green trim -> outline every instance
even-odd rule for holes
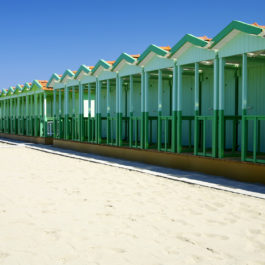
[[[78,79],[77,78],[82,71],[83,71],[87,74],[91,72],[91,70],[85,65],[81,65],[76,73],[74,77],[74,79]]]
[[[23,87],[22,92],[25,92],[26,90],[30,90],[30,86],[31,87],[28,82],[26,82]]]
[[[213,44],[212,44],[211,48],[213,48],[215,46],[233,30],[238,30],[245,33],[249,34],[253,34],[257,35],[261,33],[262,31],[262,29],[256,26],[239,21],[235,21],[237,20],[233,21],[218,34],[212,39]]]
[[[106,60],[101,59],[101,61],[100,59],[92,70],[91,72],[93,75],[100,66],[101,66],[106,69],[108,69],[112,66],[110,64],[105,61]]]
[[[7,94],[7,96],[11,95],[11,92],[13,95],[14,91],[13,87],[10,86],[8,89],[6,96]]]
[[[186,34],[182,39],[173,46],[170,52],[170,57],[171,57],[183,46],[188,42],[195,46],[204,47],[208,44],[208,42],[201,39],[195,36],[190,34]]]
[[[75,75],[71,70],[67,69],[64,73],[60,80],[61,83],[67,75],[70,77],[74,77]]]
[[[129,63],[131,64],[135,62],[136,60],[136,59],[126,53],[122,53],[118,58],[113,65],[112,71],[114,71],[114,70],[122,61],[123,60],[124,60]]]
[[[15,87],[14,94],[20,93],[18,92],[22,92],[22,89],[21,85],[18,85]]]
[[[138,59],[137,64],[139,64],[147,57],[150,52],[153,52],[160,56],[164,56],[169,53],[168,52],[161,48],[153,44],[151,44],[141,55]]]
[[[31,87],[30,85],[30,89],[31,91],[34,87],[34,85],[38,86],[36,87],[41,90],[42,89],[42,85],[40,84],[38,80],[33,80]]]
[[[49,87],[54,78],[56,81],[60,81],[60,79],[61,79],[58,74],[54,73],[53,73],[47,84],[47,87]]]

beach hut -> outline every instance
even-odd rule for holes
[[[28,93],[32,84],[33,83],[25,83],[24,85],[21,93],[23,105],[22,122],[22,129],[23,135],[25,135],[29,136],[29,132],[30,130],[29,125],[30,127],[29,116],[29,97]]]
[[[93,67],[84,65],[81,65],[75,75],[75,80],[71,81],[69,85],[71,85],[72,89],[72,139],[83,141],[88,141],[90,134],[88,137],[88,123],[91,124],[91,114],[91,109],[89,107],[95,98],[91,99],[91,92],[86,84],[81,84],[80,80],[86,77],[90,74]],[[90,92],[90,100],[88,99]],[[78,113],[76,112],[78,107]],[[90,115],[90,120],[89,118]]]
[[[96,120],[92,130],[91,129],[91,125],[89,129],[91,132],[91,134],[95,135],[97,144],[106,143],[111,144],[118,139],[116,133],[115,141],[113,134],[118,131],[116,126],[112,129],[112,133],[113,133],[111,138],[106,136],[110,136],[108,129],[108,124],[111,122],[111,125],[115,120],[115,118],[112,118],[112,121],[110,121],[110,116],[107,118],[108,107],[107,104],[107,87],[109,88],[115,86],[116,82],[116,73],[110,71],[114,61],[107,61],[100,59],[91,71],[91,75],[92,81],[94,77],[94,83],[89,85],[91,90],[93,85],[95,92],[95,114]],[[116,116],[116,124],[118,118]],[[110,114],[110,109],[109,112]]]
[[[52,116],[52,88],[47,87],[48,81],[44,80],[34,80],[31,85],[30,92],[33,96],[33,101],[34,105],[30,108],[30,111],[32,111],[31,116],[33,116],[33,132],[35,133],[31,134],[36,137],[48,137],[52,136],[50,126],[52,126],[53,119]]]
[[[264,164],[265,142],[265,107],[264,103],[265,93],[265,27],[257,24],[249,24],[238,21],[233,21],[213,38],[211,49],[218,51],[219,65],[219,157],[230,156],[240,153],[242,161],[260,162]]]
[[[78,76],[77,78],[79,81],[79,91],[80,91],[78,101],[80,121],[79,125],[80,139],[81,140],[87,139],[85,140],[89,143],[97,143],[97,131],[96,104],[95,105],[96,97],[96,77],[91,75],[91,70],[95,67],[87,67],[87,71],[83,71],[82,75]],[[81,118],[85,116],[84,123]],[[85,102],[84,99],[84,94],[85,96]],[[83,103],[86,102],[86,105]]]
[[[126,53],[122,53],[113,64],[112,71],[117,73],[116,98],[114,91],[115,87],[108,92],[108,104],[109,116],[114,113],[115,105],[116,103],[116,111],[118,119],[117,127],[118,137],[118,145],[120,146],[124,145],[136,148],[143,148],[144,139],[143,138],[143,118],[142,81],[143,71],[142,67],[136,65],[139,55],[130,55]],[[108,123],[109,132],[113,131],[113,125],[111,129]],[[115,98],[117,99],[115,104]]]
[[[8,133],[13,134],[13,106],[14,108],[13,102],[13,98],[12,96],[14,92],[14,87],[10,86],[8,89],[7,94],[8,105],[7,114],[7,125]]]
[[[15,134],[21,134],[21,118],[20,101],[20,96],[22,92],[23,88],[23,85],[17,85],[15,88],[14,92],[15,102],[15,111],[14,128]]]
[[[5,101],[7,91],[5,90],[7,89],[2,89],[0,92],[0,98],[1,114],[0,130],[3,134],[5,132],[6,124],[6,99]]]
[[[56,75],[58,74],[53,74],[48,83],[49,86],[53,88],[53,115],[54,119],[53,124],[54,128],[54,138],[59,139],[63,139],[64,137],[64,107],[63,109],[64,103],[64,95],[65,83],[60,82],[62,76]]]
[[[216,157],[217,153],[217,101],[218,85],[217,81],[218,75],[218,64],[215,51],[207,49],[211,40],[207,37],[196,37],[190,34],[186,34],[183,38],[172,47],[169,58],[176,60],[175,72],[176,76],[177,96],[176,112],[177,120],[177,150],[179,153],[187,151],[192,152],[196,155],[211,156]]]
[[[175,133],[174,121],[172,117],[172,101],[173,69],[174,61],[167,58],[170,48],[169,46],[165,47],[159,47],[155,45],[150,45],[141,55],[138,59],[137,65],[143,68],[144,73],[143,78],[143,93],[142,97],[144,108],[144,145],[145,149],[154,148],[165,151],[171,151],[175,152],[175,143],[174,139]]]

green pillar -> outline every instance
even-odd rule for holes
[[[195,84],[195,100],[194,104],[195,114],[194,122],[195,120],[194,127],[194,155],[198,155],[199,134],[199,123],[198,116],[200,115],[199,110],[199,64],[197,63],[195,63],[195,80],[194,78]]]
[[[174,62],[173,71],[173,78],[172,95],[172,113],[173,117],[172,128],[172,152],[176,152],[177,133],[177,77],[178,75],[176,62]]]
[[[96,131],[95,135],[96,143],[101,143],[101,113],[100,109],[101,109],[100,103],[101,103],[100,97],[101,91],[101,83],[97,78],[96,83],[96,108],[95,106],[96,112],[95,120],[96,126]]]
[[[62,136],[62,124],[61,120],[62,114],[62,95],[61,88],[59,88],[59,118],[58,116],[59,124],[59,137],[61,140]]]
[[[141,74],[141,134],[140,138],[141,140],[141,144],[140,142],[141,149],[144,149],[145,146],[144,141],[145,137],[145,133],[146,133],[144,128],[145,126],[145,74],[144,69],[143,67]]]
[[[163,83],[162,76],[162,71],[160,68],[158,71],[158,135],[157,139],[158,149],[160,152],[161,148],[161,144],[162,126],[162,122],[161,118],[162,114],[162,81]]]
[[[47,129],[47,96],[46,92],[44,92],[43,97],[43,109],[42,107],[43,115],[43,129],[44,135],[42,136],[46,137],[48,136]]]
[[[119,80],[120,82],[119,78],[119,74],[117,74],[116,81],[116,144],[118,147],[119,143]]]
[[[108,78],[107,83],[107,144],[111,143],[110,142],[111,134],[112,133],[111,130],[111,120],[109,119],[110,117],[110,81]]]
[[[145,83],[144,86],[144,145],[145,149],[148,149],[149,147],[149,132],[148,128],[149,122],[148,116],[149,118],[149,111],[148,107],[149,97],[149,73],[147,72],[145,72],[144,83]]]
[[[218,153],[219,158],[223,158],[224,156],[224,133],[225,135],[224,126],[224,84],[225,72],[224,74],[225,68],[225,59],[221,57],[219,60],[219,132],[218,134],[219,136],[218,151],[219,155]]]
[[[219,75],[219,60],[217,56],[214,60],[214,84],[213,103],[214,116],[213,123],[213,131],[212,146],[213,144],[212,151],[212,157],[216,157],[218,156],[217,152],[218,150],[217,146],[218,148],[218,93]]]
[[[34,136],[36,137],[38,136],[37,133],[38,132],[37,127],[37,120],[38,116],[37,109],[38,101],[37,103],[38,99],[38,96],[35,92],[34,97],[34,117],[33,115],[34,119]]]
[[[10,98],[10,133],[13,134],[13,98]]]
[[[28,137],[29,133],[29,95],[26,95],[26,114],[25,112],[26,116],[26,120],[25,118],[26,124],[26,134]]]
[[[242,124],[241,143],[241,160],[244,161],[246,160],[247,146],[247,135],[248,135],[247,131],[248,125],[247,127],[247,122],[246,118],[247,114],[247,81],[248,83],[247,76],[247,55],[245,52],[242,56]],[[253,145],[253,149],[255,148]]]
[[[34,95],[31,95],[31,136],[34,136]]]
[[[84,94],[83,86],[80,82],[79,85],[79,141],[84,141],[84,130],[83,113],[84,106],[83,99],[83,92]]]
[[[57,117],[56,104],[57,106],[56,101],[56,90],[57,89],[53,88],[53,138],[56,138],[57,134]]]
[[[122,96],[123,84],[123,80],[120,76],[119,78],[119,102],[118,119],[118,132],[119,138],[117,139],[119,139],[118,143],[120,143],[117,145],[122,146],[122,102],[123,104]]]
[[[26,122],[27,124],[26,109],[26,96],[24,96],[23,99],[23,135],[26,135],[26,129],[27,125]]]
[[[180,65],[178,65],[178,69],[177,92],[177,152],[180,153],[182,152],[182,66]]]
[[[17,134],[20,135],[21,133],[21,115],[20,102],[20,98],[18,95],[17,100]]]
[[[38,108],[39,106],[38,117],[38,125],[39,131],[38,136],[43,137],[44,135],[44,126],[43,111],[43,95],[41,92],[39,95],[39,104]]]
[[[91,121],[92,123],[91,118],[91,85],[92,84],[88,83],[88,121],[87,125],[88,127],[87,126],[88,134],[88,142],[91,142],[92,141],[91,136],[92,138],[91,133]]]
[[[75,140],[75,132],[76,124],[75,126],[76,122],[76,116],[75,101],[75,88],[73,85],[72,90],[72,140]]]
[[[133,114],[134,110],[133,103],[133,75],[130,75],[129,94],[129,99],[130,97],[129,104],[130,115],[129,122],[130,120],[129,127],[129,147],[132,147],[133,131]],[[137,145],[137,136],[138,132],[136,132],[135,135],[135,141]],[[136,119],[135,123],[137,124],[137,121]],[[136,126],[135,124],[136,128],[137,128],[137,125]]]
[[[68,123],[69,115],[69,87],[65,86],[64,89],[64,139],[67,140],[69,139],[69,121]]]

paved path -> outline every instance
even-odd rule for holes
[[[181,181],[186,183],[199,185],[211,188],[244,195],[258,198],[265,199],[265,185],[241,182],[221,177],[214,176],[195,172],[178,170],[136,162],[90,154],[84,153],[58,148],[52,146],[46,145],[42,145],[19,141],[11,140],[0,138],[0,143],[4,143],[12,146],[19,147],[25,147],[36,150],[49,153],[56,155],[64,156],[96,163],[104,164],[110,166],[127,169],[169,179],[177,181]],[[8,146],[1,145],[0,148],[7,148]]]

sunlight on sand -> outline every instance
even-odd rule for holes
[[[0,265],[70,264],[72,265],[91,264],[117,265],[122,264],[144,265],[207,264],[265,264],[265,200],[258,199],[231,193],[159,178],[145,174],[127,170],[54,155],[19,147],[0,148],[1,169],[0,208]],[[0,147],[7,146],[0,143]]]

